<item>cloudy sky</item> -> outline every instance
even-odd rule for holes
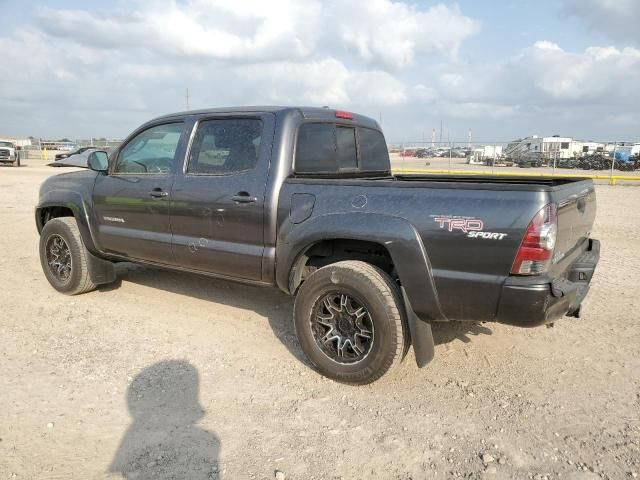
[[[446,140],[465,140],[469,127],[478,141],[501,141],[533,134],[555,134],[602,140],[640,140],[640,0],[461,0],[457,2],[366,0],[157,0],[95,1],[71,0],[0,0],[0,134],[51,137],[122,137],[144,121],[161,114],[185,109],[185,88],[190,90],[190,108],[261,104],[301,104],[353,110],[380,119],[390,142],[429,139],[432,128],[444,123]]]

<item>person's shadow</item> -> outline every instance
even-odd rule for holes
[[[170,360],[156,363],[146,368],[131,381],[127,391],[127,403],[133,421],[122,439],[108,472],[117,473],[128,479],[169,479],[182,478],[211,480],[219,478],[218,458],[220,443],[214,434],[197,426],[196,422],[205,414],[199,402],[199,376],[195,367],[185,360]]]

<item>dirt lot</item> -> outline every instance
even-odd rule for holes
[[[33,211],[40,181],[57,170],[30,165],[22,168],[0,168],[0,298],[0,478],[191,478],[222,479],[493,478],[635,478],[640,472],[640,324],[637,311],[640,306],[640,187],[598,186],[599,211],[594,235],[603,242],[603,256],[581,319],[564,319],[551,328],[526,330],[491,324],[449,324],[436,327],[436,359],[420,371],[409,355],[396,375],[363,388],[348,387],[323,379],[305,364],[291,330],[292,300],[276,291],[130,265],[119,265],[117,284],[73,299],[56,293],[45,281],[39,265]]]

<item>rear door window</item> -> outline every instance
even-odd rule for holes
[[[238,173],[253,169],[256,165],[262,137],[262,122],[257,119],[214,119],[200,122],[197,129],[190,152],[187,173],[201,175],[226,175]]]

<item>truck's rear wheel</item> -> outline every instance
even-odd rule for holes
[[[53,219],[46,223],[41,233],[39,248],[41,264],[45,275],[50,284],[58,291],[70,295],[75,295],[93,290],[96,286],[91,280],[88,269],[88,253],[84,245],[74,217],[62,217]]]
[[[373,382],[400,363],[408,347],[409,341],[405,315],[398,286],[384,271],[367,263],[359,261],[342,261],[319,269],[307,278],[300,288],[295,301],[294,318],[297,336],[304,352],[315,368],[324,375],[340,382],[359,385]]]

